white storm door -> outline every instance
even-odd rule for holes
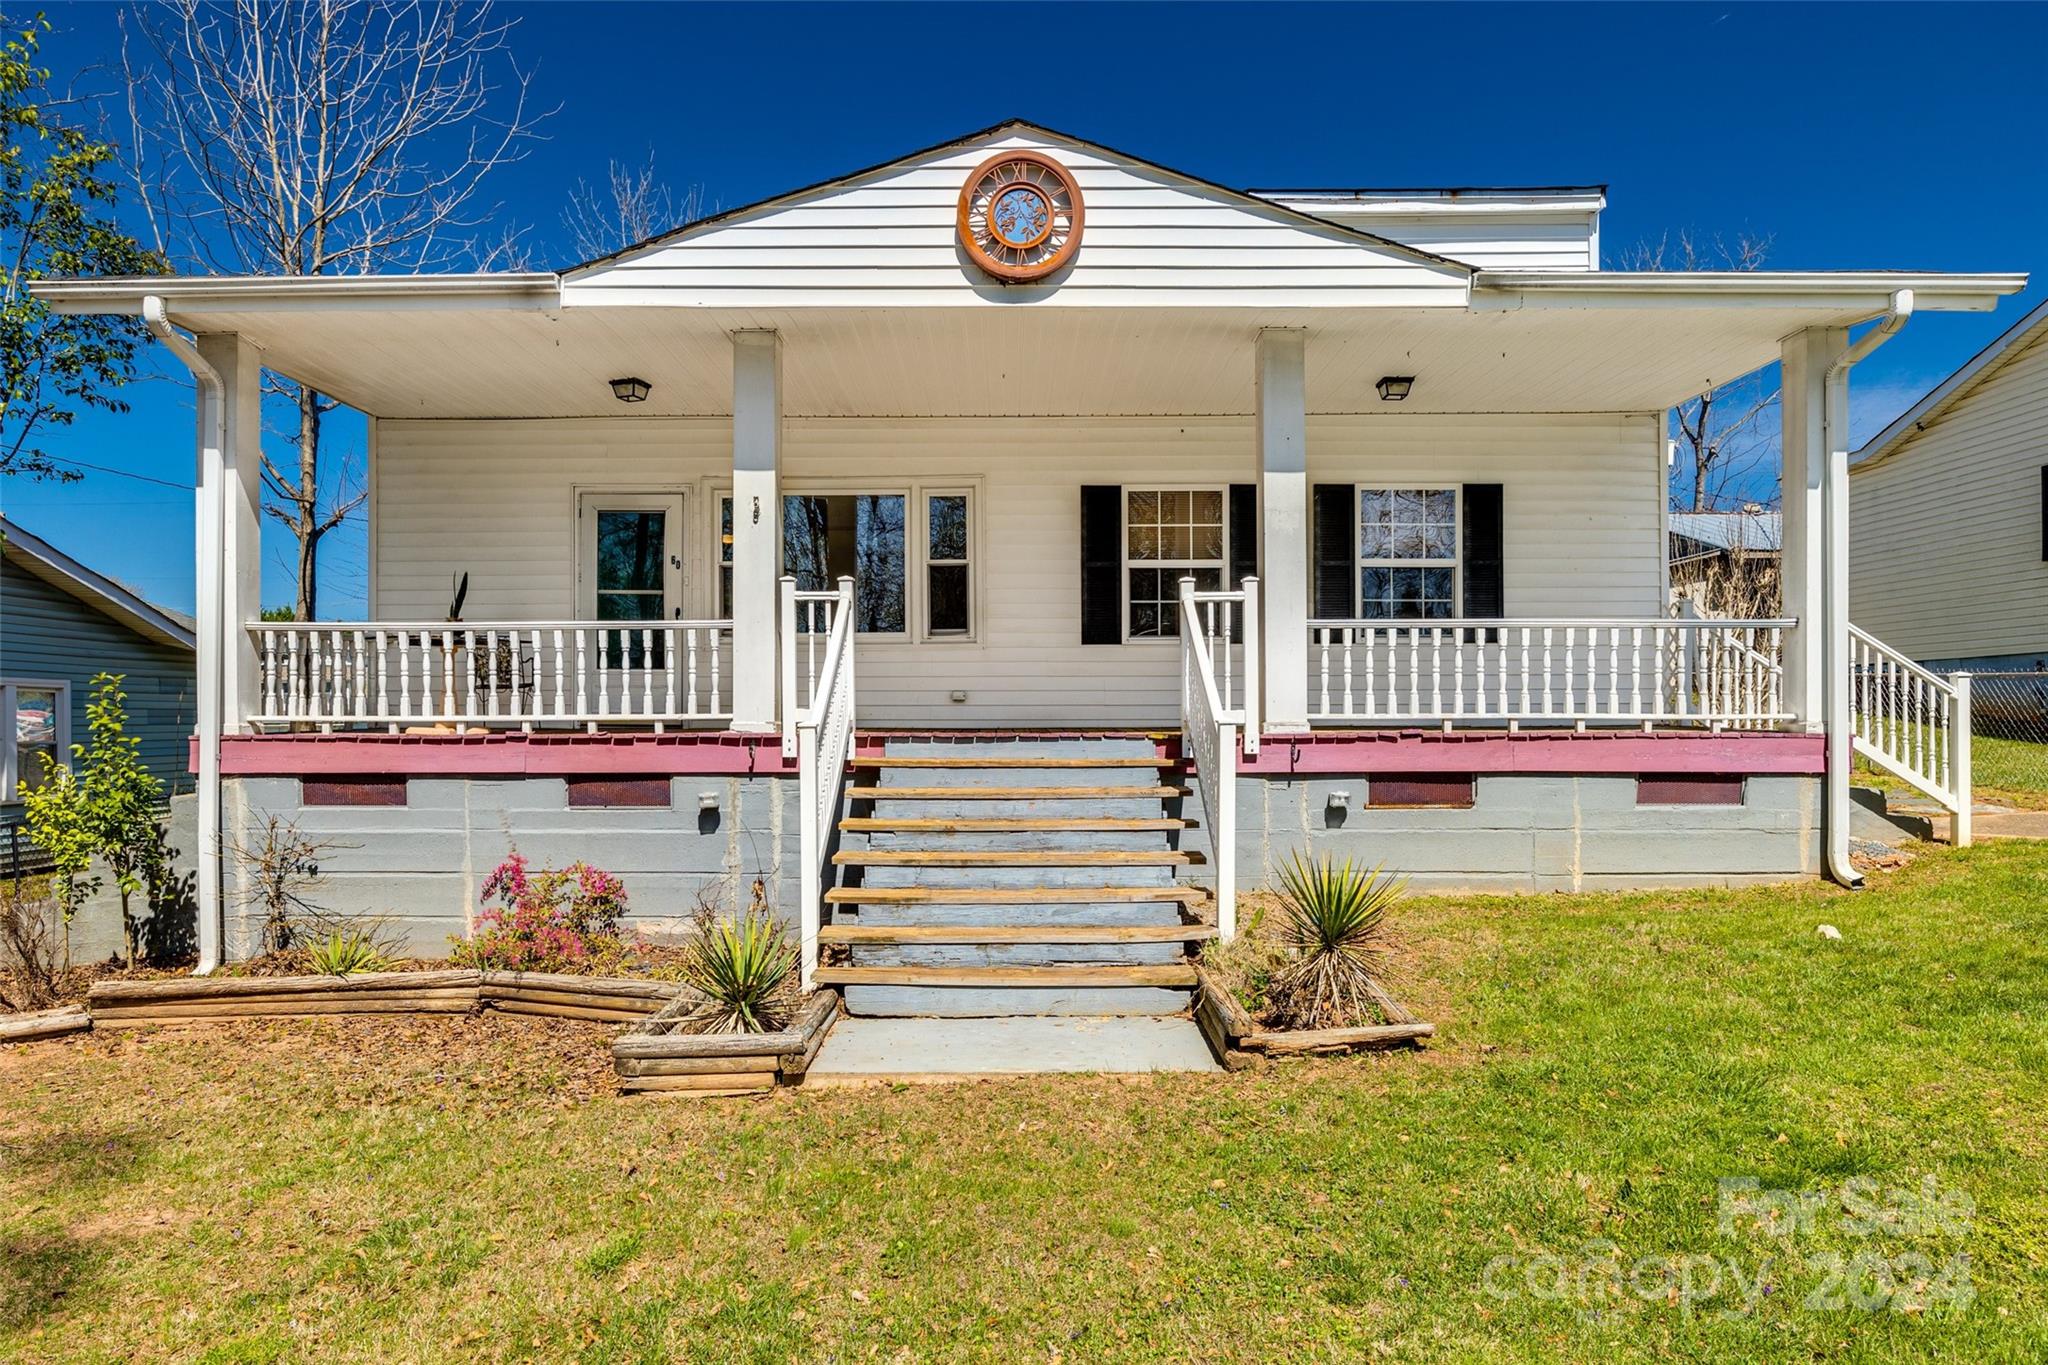
[[[578,499],[578,615],[581,620],[607,622],[669,621],[682,617],[684,545],[683,494],[585,492]],[[604,632],[604,666],[611,668],[662,668],[664,635],[622,630]]]

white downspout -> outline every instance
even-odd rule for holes
[[[1912,289],[1894,291],[1887,310],[1877,323],[1833,360],[1825,372],[1822,395],[1824,448],[1827,461],[1824,489],[1823,586],[1823,711],[1826,751],[1824,802],[1825,854],[1828,874],[1841,885],[1858,887],[1863,883],[1849,857],[1850,783],[1853,738],[1848,653],[1849,629],[1848,602],[1848,450],[1846,378],[1849,370],[1903,328],[1915,309]]]
[[[220,767],[222,720],[223,611],[222,556],[226,435],[225,386],[219,371],[168,321],[161,296],[149,295],[142,300],[142,317],[148,329],[192,372],[198,388],[196,517],[197,547],[195,610],[198,645],[196,663],[198,760],[197,791],[197,903],[198,975],[210,974],[222,961],[222,793]]]

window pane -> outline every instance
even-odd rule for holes
[[[934,560],[960,560],[968,557],[967,499],[963,496],[942,496],[929,499],[930,535],[929,557]]]
[[[1192,553],[1192,533],[1188,527],[1180,525],[1162,527],[1160,532],[1161,542],[1161,557],[1170,560],[1184,560],[1190,558]]]
[[[1192,557],[1199,559],[1221,560],[1223,556],[1223,531],[1220,525],[1198,526],[1193,532]]]
[[[666,617],[664,594],[658,593],[600,592],[597,596],[597,612],[599,621],[625,621],[660,620]]]
[[[905,628],[905,499],[900,495],[862,495],[856,499],[856,562],[854,570],[858,608],[857,629],[870,632],[902,632]]]
[[[23,688],[16,691],[16,743],[20,746],[54,746],[56,741],[56,691],[48,689],[33,689]]]
[[[1214,524],[1220,528],[1222,520],[1222,494],[1215,490],[1204,490],[1193,493],[1193,518],[1194,522]]]
[[[784,572],[796,578],[799,588],[808,591],[822,590],[830,585],[831,575],[828,553],[829,510],[827,498],[790,495],[783,498]]]
[[[1129,529],[1129,557],[1133,560],[1154,560],[1160,557],[1159,530],[1154,526],[1134,526]]]
[[[658,511],[599,511],[598,516],[597,587],[599,591],[660,589],[665,556],[665,513]]]
[[[928,568],[928,585],[930,628],[933,633],[965,633],[969,628],[969,568],[965,565],[936,565]]]
[[[17,795],[37,790],[45,784],[48,767],[45,758],[52,764],[59,761],[55,744],[41,745],[23,745],[17,749]]]
[[[733,557],[733,504],[730,496],[720,499],[720,522],[719,553],[720,563],[731,564]]]
[[[1174,491],[1160,493],[1161,523],[1171,523],[1186,524],[1191,518],[1191,503],[1192,495],[1186,491]]]
[[[1127,522],[1132,525],[1156,524],[1159,519],[1159,495],[1153,492],[1133,491],[1128,496]]]
[[[733,616],[733,567],[729,564],[721,566],[719,571],[720,581],[720,618],[730,620]]]

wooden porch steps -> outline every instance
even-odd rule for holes
[[[1182,766],[1178,759],[1111,756],[1097,758],[1042,756],[960,757],[919,757],[856,756],[852,761],[853,768],[983,770],[1010,769],[1174,769]]]
[[[1168,1015],[1186,1010],[1194,976],[1187,950],[1216,936],[1189,908],[1207,900],[1209,892],[1177,878],[1206,861],[1200,850],[1181,846],[1197,822],[1181,817],[1181,763],[1160,757],[1150,737],[1074,737],[1026,744],[956,739],[888,739],[886,752],[855,758],[850,813],[839,823],[840,844],[819,941],[829,952],[816,980],[842,988],[849,1013],[869,1016]]]
[[[1204,861],[1199,853],[1171,850],[1138,851],[1116,850],[870,850],[840,852],[833,857],[834,864],[845,866],[1001,867],[1006,868],[1165,866],[1186,866]]]
[[[856,801],[893,800],[1004,800],[1027,801],[1072,800],[1171,800],[1190,794],[1191,789],[1179,786],[1131,786],[1109,787],[1059,786],[1017,787],[963,785],[934,787],[854,786],[849,788],[849,796]]]
[[[1091,886],[1069,887],[835,887],[824,894],[827,904],[912,905],[935,904],[1095,904],[1151,902],[1197,903],[1207,898],[1207,893],[1198,888],[1170,884],[1150,887]]]
[[[1193,964],[1157,965],[981,967],[855,966],[820,966],[815,977],[820,984],[844,986],[1063,988],[1192,987],[1196,980]]]
[[[1196,827],[1194,819],[1174,817],[1016,817],[902,818],[848,817],[839,822],[841,831],[859,833],[994,834],[1027,833],[1127,833],[1172,832]]]
[[[828,944],[951,944],[955,945],[1173,943],[1205,941],[1216,937],[1216,926],[1199,924],[1161,925],[929,925],[889,926],[854,924],[831,924],[820,928],[819,941]]]

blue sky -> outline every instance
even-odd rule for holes
[[[1923,315],[1856,373],[1852,402],[1858,438],[1875,430],[2048,293],[2048,93],[2038,65],[2048,45],[2048,5],[1094,6],[710,6],[581,4],[515,5],[517,47],[544,106],[559,106],[532,155],[495,184],[502,215],[535,228],[543,265],[567,263],[550,245],[568,184],[652,153],[665,178],[728,207],[851,170],[1018,115],[1226,184],[1271,186],[1609,184],[1603,239],[1608,253],[1676,228],[1771,234],[1770,267],[2041,271],[2045,281],[1991,315]],[[72,485],[0,485],[8,515],[156,600],[184,610],[193,603],[190,492],[97,472]],[[190,383],[180,373],[138,382],[124,417],[84,417],[53,444],[57,454],[186,486],[192,474]],[[113,57],[113,7],[55,4],[49,57],[60,75]],[[365,556],[360,522],[326,542],[322,616],[362,611]],[[288,536],[266,527],[266,601],[289,600]]]

